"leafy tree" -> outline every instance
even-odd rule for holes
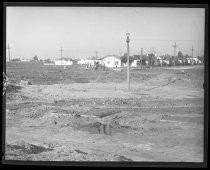
[[[33,58],[33,60],[38,61],[38,58],[36,54]]]
[[[149,53],[151,54],[148,54],[148,61],[149,67],[150,67],[154,66],[155,60],[155,55],[153,53]]]
[[[187,58],[191,58],[190,57],[187,53],[184,57],[187,59]]]
[[[178,58],[179,60],[183,60],[184,57],[181,51],[179,51],[178,54]]]
[[[17,59],[13,59],[10,61],[16,62],[21,61],[20,58],[15,58]]]
[[[51,59],[47,59],[43,61],[47,62],[45,63],[52,63]]]
[[[123,53],[125,54],[121,57],[121,62],[123,63],[127,63],[127,53]],[[134,59],[134,57],[133,56],[129,56],[129,63],[132,63]]]

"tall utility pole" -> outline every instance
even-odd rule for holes
[[[62,59],[63,61],[62,57],[62,53],[63,51],[62,46],[60,52],[61,50],[61,66],[62,64]]]
[[[126,33],[127,39],[126,38],[127,46],[127,79],[128,87],[128,91],[130,91],[130,81],[129,68],[129,49],[130,51],[129,46],[130,38],[129,40],[130,33]]]
[[[96,51],[96,60],[98,56],[98,54],[97,49]]]
[[[9,67],[10,65],[10,51],[11,47],[10,49],[9,45],[8,43],[8,50],[9,62]]]
[[[173,45],[174,49],[174,67],[175,65],[175,60],[176,50],[177,46],[175,41],[175,45]]]
[[[191,65],[192,63],[193,65],[193,52],[194,50],[193,45],[191,50],[192,52],[192,57],[191,55],[192,61]]]
[[[143,52],[143,48],[141,48],[141,54],[140,58],[141,70],[142,68],[142,62]]]

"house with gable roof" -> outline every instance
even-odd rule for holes
[[[101,64],[107,67],[121,67],[121,58],[119,56],[115,55],[108,55],[100,59],[102,61]]]

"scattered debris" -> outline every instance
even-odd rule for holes
[[[13,145],[7,144],[6,147],[7,150],[11,150],[12,151],[17,150],[25,154],[38,154],[42,152],[48,151],[52,151],[54,149],[50,148],[46,148],[42,146],[32,145],[34,144],[30,144],[20,145],[22,146],[18,145]]]
[[[29,81],[23,80],[21,80],[20,83],[21,86],[31,85],[33,84]]]
[[[85,152],[77,149],[75,151],[78,153],[86,155],[87,155],[89,154]]]
[[[132,162],[133,160],[124,156],[120,155],[117,155],[118,162],[119,161],[128,161]]]

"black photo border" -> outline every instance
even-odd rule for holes
[[[164,7],[169,8],[167,7],[180,8],[205,8],[205,44],[204,51],[205,61],[204,84],[204,145],[204,151],[203,155],[204,161],[202,162],[141,162],[96,162],[66,161],[30,161],[10,160],[6,160],[4,155],[5,151],[5,147],[6,115],[5,111],[6,105],[6,98],[2,94],[2,116],[1,114],[2,120],[2,163],[5,165],[32,165],[36,167],[39,166],[64,166],[97,167],[175,167],[198,168],[203,168],[207,167],[208,153],[208,139],[209,117],[209,107],[208,103],[209,95],[209,38],[209,17],[208,4],[205,3],[200,5],[198,1],[195,5],[195,3],[175,3],[177,2],[171,3],[107,3],[99,2],[101,3],[93,2],[91,3],[85,2],[28,2],[3,2],[3,60],[2,65],[3,63],[2,72],[6,72],[6,8],[9,7],[25,7],[23,6],[30,7]]]

